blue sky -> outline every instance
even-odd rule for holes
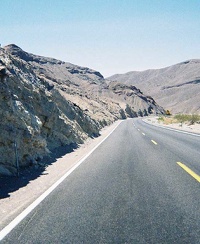
[[[1,34],[0,42],[3,46],[9,44],[13,43],[19,46],[26,51],[40,55],[52,57],[100,71],[105,77],[117,73],[124,73],[129,71],[163,67],[194,58],[200,58],[200,0],[1,0],[0,30]]]

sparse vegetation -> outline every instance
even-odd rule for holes
[[[193,124],[199,122],[200,124],[200,115],[196,114],[188,115],[190,114],[178,114],[173,117],[179,122],[182,123],[187,122],[192,125]]]
[[[164,121],[164,117],[162,117],[164,116],[160,117],[159,116],[158,121]]]
[[[187,114],[176,114],[178,115],[171,116],[167,115],[169,116],[163,116],[158,118],[159,123],[160,122],[163,122],[165,124],[180,123],[183,124],[181,123],[186,123],[190,125],[197,123],[200,123],[200,115],[196,114],[191,114],[193,115]]]

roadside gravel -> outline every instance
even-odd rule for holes
[[[200,124],[189,125],[186,123],[181,124],[179,123],[164,124],[163,122],[158,120],[159,117],[149,117],[142,120],[146,121],[144,122],[150,123],[156,125],[160,125],[162,126],[176,129],[189,132],[193,133],[197,133],[200,134]]]

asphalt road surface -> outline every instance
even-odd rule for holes
[[[131,119],[122,122],[112,134],[68,177],[18,225],[3,239],[1,243],[110,243],[193,243],[200,243],[200,137],[168,130],[149,125],[138,119]]]

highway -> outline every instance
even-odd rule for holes
[[[182,133],[157,127],[146,123],[139,119],[130,119],[122,122],[110,136],[72,173],[49,195],[21,222],[0,242],[3,243],[100,243],[182,243],[200,243],[200,136]]]

